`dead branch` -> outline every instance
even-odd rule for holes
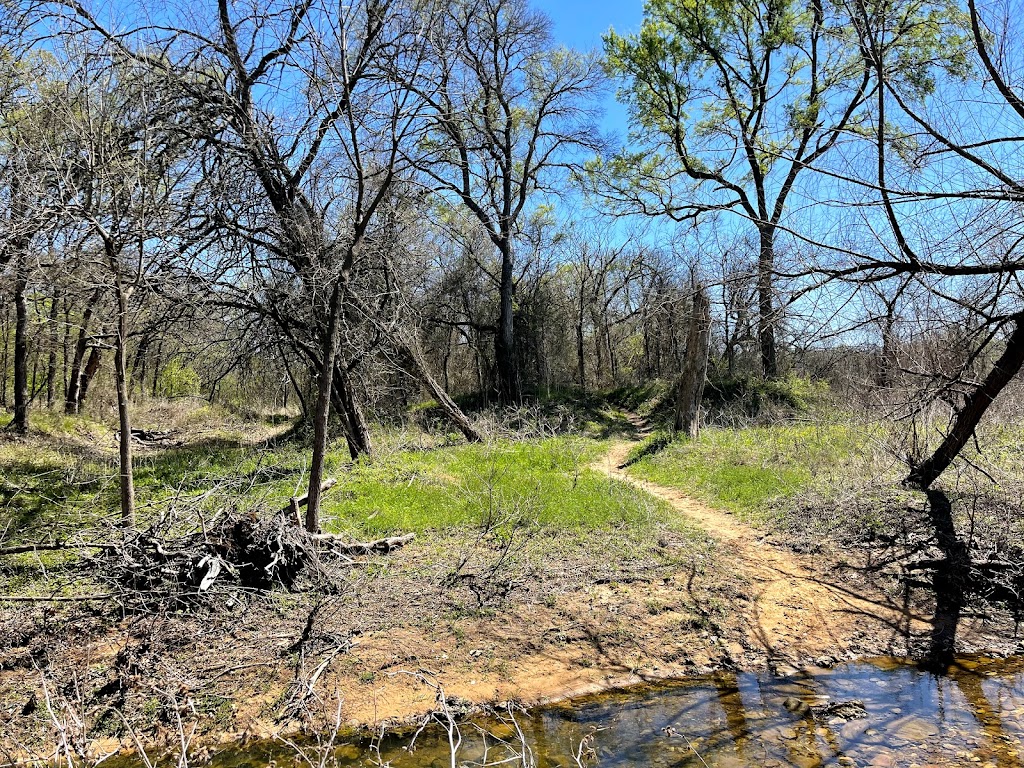
[[[377,553],[389,553],[409,543],[415,539],[415,532],[404,535],[384,538],[368,542],[349,542],[343,537],[336,534],[313,534],[309,537],[315,541],[328,543],[333,551],[340,554],[353,555]]]
[[[107,544],[83,543],[41,543],[18,545],[8,547],[0,548],[0,556],[4,556],[28,553],[42,551],[55,551],[77,549],[93,549],[108,550],[113,549],[113,545]]]
[[[294,515],[301,526],[301,520],[298,520],[298,510],[308,504],[308,493],[298,497],[291,497],[288,504],[280,510],[281,514]],[[334,487],[338,482],[336,478],[326,478],[320,487],[321,493],[324,493]]]

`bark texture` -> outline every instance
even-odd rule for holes
[[[701,286],[695,291],[687,342],[687,352],[684,366],[677,385],[674,432],[684,434],[691,439],[695,439],[699,436],[700,422],[700,408],[705,382],[708,363],[710,332],[710,303],[706,290]]]

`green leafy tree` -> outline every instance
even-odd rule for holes
[[[763,372],[767,378],[779,375],[776,338],[777,308],[774,282],[779,234],[791,230],[785,219],[802,171],[819,163],[847,135],[860,133],[869,117],[877,81],[855,25],[861,22],[889,25],[900,77],[923,91],[932,87],[929,65],[943,44],[938,17],[947,12],[937,7],[922,11],[920,4],[869,0],[846,2],[779,0],[648,0],[641,32],[624,37],[612,31],[605,39],[608,69],[624,81],[619,95],[632,109],[636,139],[644,147],[597,164],[609,196],[649,215],[667,215],[681,223],[720,211],[740,214],[757,229],[758,338]]]

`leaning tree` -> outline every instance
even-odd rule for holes
[[[917,399],[920,406],[941,398],[952,405],[949,426],[929,455],[912,456],[908,483],[927,490],[953,462],[973,437],[987,409],[1024,366],[1024,293],[1020,281],[1024,266],[1021,249],[1024,242],[1024,176],[1020,158],[1024,155],[1024,95],[1014,77],[1024,52],[1009,35],[1003,39],[995,31],[1009,29],[1010,20],[982,12],[976,0],[967,0],[966,8],[956,9],[944,3],[895,5],[873,15],[866,6],[855,19],[861,46],[880,85],[874,96],[873,142],[874,160],[870,175],[851,178],[872,202],[864,221],[882,247],[852,252],[820,271],[829,280],[843,280],[859,288],[870,287],[892,305],[907,290],[924,296],[927,316],[967,338],[964,352],[949,371],[924,364],[906,372],[926,380],[925,396]],[[929,49],[943,52],[933,63],[922,60],[916,70],[908,72],[900,39],[911,19],[926,32],[920,35]],[[893,351],[889,349],[887,375],[891,375]],[[942,97],[930,98],[939,83]]]

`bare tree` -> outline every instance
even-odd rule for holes
[[[998,97],[988,106],[1015,123],[1000,135],[969,136],[970,121],[951,120],[931,110],[922,97],[921,78],[903,78],[898,19],[885,16],[882,24],[864,8],[856,20],[861,43],[881,86],[875,94],[874,141],[877,161],[872,185],[891,235],[881,255],[859,255],[844,267],[827,270],[828,276],[863,283],[895,285],[890,295],[896,296],[910,281],[937,301],[967,314],[974,341],[955,375],[931,375],[932,394],[955,402],[948,431],[930,456],[915,459],[907,482],[927,490],[966,447],[990,404],[1020,370],[1024,359],[1024,316],[1019,275],[1024,269],[1020,254],[1022,223],[1019,213],[1024,191],[1015,160],[1022,144],[1019,127],[1024,117],[1024,100],[1006,74],[1012,64],[992,58],[993,33],[987,28],[975,0],[967,0],[970,36],[980,69]],[[899,181],[894,178],[894,168],[899,168],[910,153],[915,167],[927,167],[940,178],[957,178],[957,187],[914,186],[914,168]],[[930,218],[934,229],[908,228],[908,221],[919,216],[923,200],[938,208],[940,216]],[[1003,350],[980,381],[970,381],[970,371],[1000,346]],[[959,60],[947,50],[946,66],[956,66]],[[974,95],[958,104],[978,109]],[[946,110],[958,105],[952,99],[942,105]],[[946,22],[956,36],[955,18]],[[997,45],[996,51],[1016,50]]]
[[[111,323],[115,381],[118,409],[121,515],[126,526],[135,523],[135,503],[131,420],[127,358],[132,319],[141,303],[140,292],[148,281],[158,279],[161,264],[177,253],[173,247],[177,196],[189,173],[182,162],[182,136],[173,126],[180,117],[182,104],[174,99],[174,92],[149,71],[131,60],[124,61],[102,50],[66,50],[67,60],[74,69],[67,73],[64,98],[55,101],[50,111],[65,129],[68,144],[52,147],[51,174],[61,180],[64,222],[82,231],[81,243],[87,247],[94,242],[95,262],[91,271],[98,283],[86,311],[87,317],[105,288],[114,296],[114,316]],[[68,392],[77,410],[89,379],[78,375]],[[75,359],[80,363],[85,328],[84,322]]]
[[[592,98],[603,81],[597,56],[552,47],[548,20],[521,0],[459,0],[431,7],[429,64],[421,73],[399,72],[400,79],[421,98],[428,112],[421,146],[430,150],[414,158],[425,184],[445,200],[464,205],[484,230],[499,255],[497,267],[487,273],[499,293],[494,348],[500,401],[514,403],[522,399],[522,385],[514,317],[517,259],[515,250],[524,215],[538,192],[551,191],[552,172],[567,165],[573,152],[599,148],[597,133],[590,123]]]
[[[338,355],[353,273],[369,243],[375,218],[402,171],[401,147],[410,126],[409,96],[383,76],[386,67],[398,56],[415,56],[414,17],[402,1],[372,0],[336,8],[305,0],[281,8],[259,7],[239,13],[223,0],[217,5],[216,36],[211,42],[197,24],[185,32],[195,44],[195,56],[182,80],[199,101],[213,97],[214,115],[207,130],[214,161],[254,182],[242,189],[258,198],[237,198],[231,174],[221,176],[211,230],[227,229],[250,257],[249,267],[260,279],[255,285],[238,286],[228,265],[219,284],[223,290],[244,289],[243,303],[280,322],[289,338],[298,341],[297,329],[310,336],[300,345],[317,371],[317,395],[313,410],[314,440],[306,524],[311,532],[319,528],[320,496],[332,401],[343,424],[353,458],[371,451],[369,431],[350,386],[348,360]],[[308,321],[289,313],[287,303],[276,306],[282,277],[298,279],[302,304],[311,302],[315,312]],[[276,85],[286,80],[298,98],[290,105]],[[274,225],[269,229],[261,223],[260,212],[272,212]]]

